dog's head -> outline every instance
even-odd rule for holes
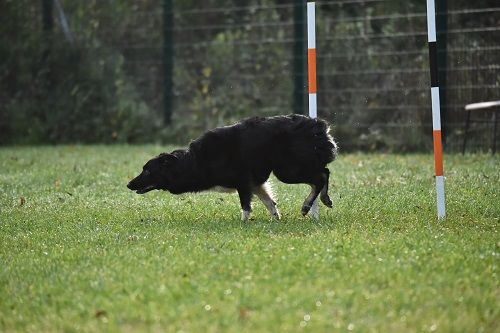
[[[163,153],[158,156],[148,161],[143,167],[142,172],[128,183],[127,187],[138,194],[143,194],[153,190],[167,190],[170,176],[170,171],[179,158],[172,154]]]

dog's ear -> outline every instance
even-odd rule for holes
[[[170,165],[176,162],[178,159],[175,155],[166,153],[163,153],[159,155],[159,158],[162,164],[165,165]]]

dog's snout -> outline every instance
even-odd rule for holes
[[[127,185],[127,188],[132,190],[132,186],[130,181]]]

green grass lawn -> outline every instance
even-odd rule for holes
[[[307,186],[287,185],[273,181],[282,215],[282,221],[272,221],[260,202],[254,202],[253,221],[241,223],[238,199],[235,194],[207,193],[176,196],[155,191],[139,197],[124,186],[140,169],[146,160],[165,149],[158,146],[65,146],[40,148],[0,148],[0,331],[52,332],[56,331],[249,332],[309,331],[314,332],[351,331],[374,332],[498,332],[500,321],[500,293],[498,271],[500,240],[498,233],[500,210],[500,158],[487,155],[445,156],[447,220],[436,221],[435,198],[432,155],[346,154],[330,165],[332,210],[321,207],[319,221],[300,216],[301,203],[308,192]]]

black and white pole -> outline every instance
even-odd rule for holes
[[[309,117],[314,119],[317,118],[317,99],[316,92],[317,94],[316,77],[316,47],[315,24],[315,2],[307,2],[307,10],[308,52],[308,81],[309,103]],[[315,219],[319,218],[318,200],[316,199],[313,203],[311,207],[311,214]]]
[[[437,53],[436,25],[435,12],[435,4],[434,0],[427,0],[427,20],[428,34],[429,56],[431,83],[431,101],[432,109],[433,131],[435,170],[437,205],[437,211],[438,219],[442,219],[445,218],[445,199],[442,150],[441,120],[440,111],[440,104],[438,78]]]

